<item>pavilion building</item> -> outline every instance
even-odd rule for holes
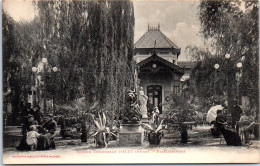
[[[134,54],[134,60],[136,61],[138,68],[138,72],[139,86],[143,88],[144,93],[148,96],[148,109],[157,106],[161,113],[168,110],[163,104],[171,101],[171,95],[180,95],[181,82],[181,78],[184,74],[184,69],[177,65],[178,58],[182,49],[179,47],[163,34],[160,29],[160,25],[157,27],[151,27],[150,28],[148,24],[148,29],[146,33],[135,43]]]

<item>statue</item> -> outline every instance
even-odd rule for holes
[[[127,93],[126,100],[127,104],[126,102],[126,112],[124,113],[123,124],[138,124],[141,118],[142,118],[142,114],[141,116],[139,105],[137,103],[137,97],[135,92],[131,90],[130,89]]]
[[[139,102],[137,98],[139,96],[138,95],[135,91],[129,90],[126,94],[126,106],[124,114],[123,112],[123,117],[121,117],[122,121],[122,123],[120,125],[120,130],[118,134],[119,144],[121,146],[134,146],[138,145],[141,146],[144,140],[144,131],[140,123],[142,116],[140,112]]]
[[[139,96],[140,111],[142,115],[143,120],[144,119],[148,119],[147,112],[147,103],[148,97],[144,94],[143,87],[140,87]]]

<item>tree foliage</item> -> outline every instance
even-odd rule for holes
[[[251,100],[257,103],[258,97],[258,63],[259,65],[258,56],[258,39],[259,35],[258,26],[258,1],[244,1],[244,2],[235,0],[229,1],[214,1],[204,0],[200,2],[199,11],[199,17],[202,27],[201,32],[205,39],[210,40],[214,49],[214,54],[216,58],[213,58],[211,62],[207,60],[202,60],[204,64],[208,62],[207,69],[202,67],[204,65],[196,66],[200,71],[192,73],[198,86],[204,85],[199,83],[201,79],[206,79],[205,75],[201,75],[197,73],[209,73],[214,70],[213,65],[214,59],[219,58],[220,67],[220,71],[228,67],[224,58],[225,54],[231,54],[230,62],[230,66],[231,71],[230,75],[231,79],[230,80],[232,85],[231,87],[235,91],[236,82],[235,78],[235,74],[237,71],[236,64],[244,59],[243,61],[242,78],[242,82],[240,85],[240,93],[246,96],[249,96]],[[225,79],[224,73],[221,74],[223,79],[222,87],[218,85],[219,91],[223,91],[227,88],[224,83]],[[245,9],[242,8],[242,3],[245,3]],[[208,79],[211,80],[215,79]]]
[[[2,57],[3,63],[3,92],[5,93],[9,91],[8,95],[4,95],[3,98],[4,98],[4,102],[9,102],[13,105],[12,109],[13,113],[12,119],[14,120],[18,117],[19,107],[18,103],[22,100],[23,100],[23,89],[26,89],[23,85],[24,81],[24,77],[22,77],[21,62],[18,55],[19,55],[18,42],[16,41],[17,33],[17,25],[16,25],[14,20],[4,11],[3,10],[2,17],[2,28],[3,36],[2,40],[3,44],[3,59]]]
[[[3,22],[4,43],[4,61],[11,61],[12,57],[17,64],[17,71],[20,71],[30,86],[31,79],[32,74],[31,70],[33,66],[37,66],[43,57],[47,57],[49,69],[55,66],[58,68],[58,72],[49,74],[46,78],[47,90],[47,99],[55,98],[57,103],[63,104],[81,97],[83,91],[86,98],[87,105],[92,105],[96,102],[100,109],[110,110],[112,118],[115,112],[124,109],[125,91],[133,87],[133,64],[132,60],[134,29],[134,14],[132,1],[88,1],[58,0],[56,1],[33,1],[34,6],[38,11],[38,15],[32,22],[15,22],[5,14]],[[9,74],[14,75],[9,68],[16,70],[10,63],[5,63],[4,68],[6,72],[10,70]],[[17,92],[23,92],[22,87],[17,87]],[[17,77],[17,81],[22,81],[22,79]],[[20,85],[16,81],[14,84]]]
[[[133,75],[132,56],[133,46],[134,24],[134,15],[132,2],[126,1],[112,1],[97,2],[90,2],[88,8],[89,14],[88,12],[89,31],[87,39],[89,40],[88,44],[88,54],[85,55],[85,60],[90,62],[85,68],[85,93],[89,103],[93,103],[93,101],[97,101],[99,103],[99,107],[111,110],[112,114],[124,109],[125,97],[126,90],[133,86]]]

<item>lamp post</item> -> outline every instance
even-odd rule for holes
[[[46,71],[46,67],[48,60],[47,62],[47,58],[42,58],[41,62],[43,63],[43,69],[42,73],[44,86],[43,91],[44,95],[43,93],[44,97],[44,104],[43,102],[44,106],[44,116],[46,115],[47,111],[46,95],[46,80],[47,72],[49,71]],[[37,68],[35,66],[34,68],[33,66],[32,70],[35,74],[37,72]],[[53,67],[52,70],[53,72],[57,72],[58,70],[58,68],[57,67]]]
[[[219,68],[220,67],[219,64],[215,64],[214,66],[215,70],[214,81],[214,90],[216,96],[216,79],[217,71]]]
[[[56,97],[55,99],[55,95],[56,93],[54,91],[53,98],[53,115],[56,111],[55,102]],[[55,74],[58,70],[58,68],[57,67],[53,67],[52,70]],[[55,77],[56,79],[56,76]]]
[[[44,89],[44,116],[46,116],[47,110],[46,95],[46,74],[45,70],[46,70],[47,59],[46,58],[42,58],[43,66],[43,75]]]
[[[34,91],[32,90],[32,107],[34,107],[36,102],[36,100],[35,102],[36,96],[34,96]],[[33,87],[35,87],[31,89],[36,89],[35,88],[36,85],[35,80],[35,74],[33,74]],[[37,68],[36,67],[32,67],[32,72],[35,73],[37,72]],[[35,93],[35,95],[36,95],[36,94]]]
[[[237,64],[238,72],[236,73],[237,87],[237,98],[239,102],[240,100],[239,87],[241,76],[242,78],[242,73],[241,69],[242,71],[242,66],[243,66],[241,62],[238,62]]]
[[[227,121],[228,125],[231,125],[232,121],[231,110],[232,106],[231,108],[231,91],[232,85],[230,81],[230,73],[231,75],[230,66],[230,54],[226,54],[225,57],[227,61],[227,102],[228,108],[227,117]]]
[[[227,97],[227,121],[228,125],[231,125],[232,123],[232,118],[231,113],[232,115],[232,109],[231,94],[232,86],[231,77],[232,71],[231,67],[234,68],[231,66],[230,55],[231,54],[227,54],[226,53],[225,58],[227,62],[226,70],[227,79],[226,77],[227,85],[227,91],[226,89]],[[239,70],[240,71],[236,73],[237,87],[237,92],[239,98],[239,81],[242,76],[241,67],[242,69],[242,63],[240,62],[238,62],[236,66]],[[220,66],[219,64],[215,64],[214,66],[215,70],[215,79],[214,83],[215,95],[216,93],[216,72],[219,68]]]

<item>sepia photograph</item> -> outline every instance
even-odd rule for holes
[[[225,163],[260,163],[259,114],[259,2],[254,0],[84,0],[2,0],[2,114],[3,164],[136,164]]]

